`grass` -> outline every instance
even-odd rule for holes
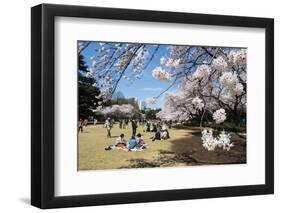
[[[115,124],[111,132],[113,138],[106,138],[107,133],[105,128],[101,125],[93,126],[88,126],[85,128],[83,133],[79,133],[78,148],[78,170],[94,170],[109,169],[132,168],[163,167],[210,164],[241,163],[246,163],[246,140],[233,134],[233,139],[236,146],[229,152],[220,150],[213,152],[208,152],[202,148],[200,132],[198,128],[182,129],[171,129],[169,130],[171,138],[165,141],[160,141],[152,142],[150,138],[155,134],[148,132],[143,132],[143,127],[140,127],[136,130],[143,135],[145,143],[148,144],[148,148],[141,152],[126,152],[122,150],[115,150],[105,151],[105,147],[115,143],[116,138],[122,133],[126,134],[124,138],[128,141],[132,131],[129,124],[128,129],[119,129],[118,124]]]

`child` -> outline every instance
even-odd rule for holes
[[[127,147],[129,150],[134,149],[136,148],[137,144],[136,140],[134,136],[132,136]]]
[[[139,132],[137,135],[137,148],[141,149],[145,149],[146,148],[146,144],[145,144],[141,134]]]
[[[117,147],[124,148],[127,146],[126,140],[124,138],[124,134],[122,133],[116,140],[115,146]]]
[[[124,135],[123,133],[116,139],[116,143],[113,145],[111,145],[105,148],[105,150],[110,150],[118,148],[121,149],[125,149],[127,148],[127,144],[125,138],[124,140]]]

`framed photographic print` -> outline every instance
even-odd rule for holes
[[[145,202],[267,194],[274,193],[274,20],[267,18],[260,18],[138,10],[42,4],[31,8],[32,74],[32,87],[31,194],[31,204],[41,208],[52,208]]]

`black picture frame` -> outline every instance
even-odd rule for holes
[[[42,4],[31,8],[31,115],[31,204],[42,209],[51,208],[70,207],[113,204],[164,201],[189,199],[206,198],[268,194],[274,193],[274,20],[269,18],[262,18],[231,16],[186,13],[122,9],[95,7]],[[191,24],[261,28],[265,29],[266,38],[265,42],[266,46],[265,51],[265,71],[266,99],[265,113],[266,117],[265,140],[265,184],[258,185],[232,186],[205,188],[152,191],[104,194],[63,196],[57,197],[54,195],[55,183],[54,157],[55,109],[54,61],[55,57],[54,30],[54,21],[57,16],[69,17],[92,18],[154,22]]]

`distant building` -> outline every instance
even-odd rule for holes
[[[120,100],[125,99],[125,98],[124,94],[120,91],[116,91],[112,96],[112,100]]]
[[[141,110],[145,110],[147,108],[146,103],[145,101],[139,101],[139,109]]]

